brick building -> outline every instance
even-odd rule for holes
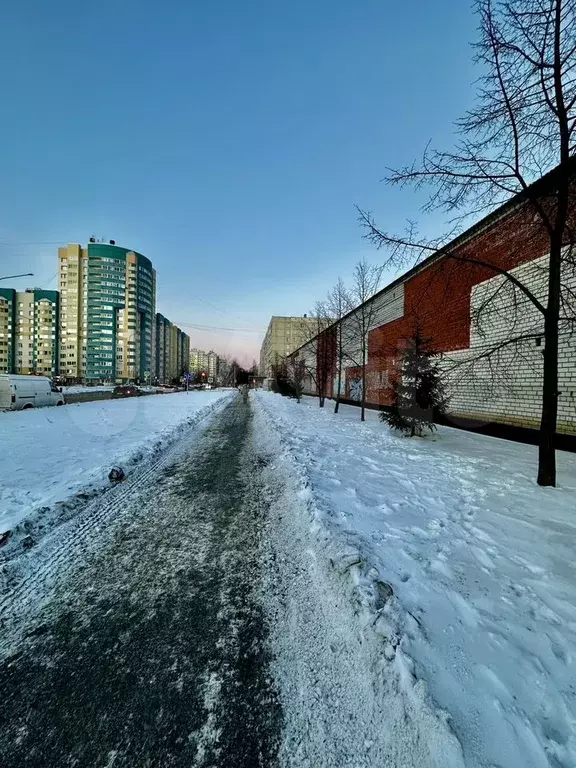
[[[451,416],[536,428],[540,417],[542,378],[543,317],[530,300],[502,271],[516,278],[545,303],[547,291],[547,234],[524,194],[520,194],[427,259],[377,293],[370,301],[375,303],[374,321],[368,335],[367,384],[367,403],[384,406],[390,402],[390,378],[404,345],[418,327],[442,358],[450,399]],[[576,338],[572,334],[572,322],[567,322],[560,335],[559,370],[560,382],[558,432],[576,433]],[[341,396],[351,400],[359,400],[361,371],[356,353],[345,359]],[[567,261],[562,270],[563,315],[576,320],[576,268]],[[552,171],[533,185],[530,190],[547,206],[547,195],[553,187],[556,172]],[[350,339],[354,311],[342,320],[341,332]],[[335,364],[329,364],[332,395],[336,395]],[[307,357],[311,351],[304,346],[292,354]],[[576,179],[575,158],[570,169]]]

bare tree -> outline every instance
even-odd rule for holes
[[[490,311],[501,290],[512,290],[515,302],[523,303],[540,317],[539,327],[528,333],[510,333],[508,339],[499,341],[494,352],[499,355],[506,345],[518,352],[529,337],[533,343],[537,333],[544,337],[538,476],[539,485],[556,485],[556,469],[554,444],[558,414],[558,364],[560,335],[574,331],[574,293],[562,274],[567,270],[574,275],[575,236],[573,211],[576,135],[576,3],[572,0],[478,0],[475,7],[480,20],[480,40],[475,44],[476,59],[481,71],[476,105],[457,124],[460,138],[453,151],[439,151],[427,147],[419,164],[390,171],[387,180],[392,184],[432,187],[425,210],[441,209],[451,214],[452,229],[445,240],[421,240],[412,224],[404,236],[394,236],[377,227],[371,214],[359,209],[361,223],[367,228],[367,237],[378,247],[386,247],[389,255],[386,264],[398,268],[438,253],[446,265],[452,262],[490,276],[500,276],[493,299],[487,297],[482,311]],[[546,258],[544,287],[540,289],[487,256],[464,249],[442,249],[469,216],[492,211],[513,196],[519,207],[510,226],[516,229],[516,242],[543,242]],[[486,360],[492,356],[490,348],[482,352]],[[553,168],[539,183],[534,181]]]
[[[328,293],[326,303],[327,311],[334,322],[335,345],[336,391],[334,413],[338,413],[339,409],[340,401],[346,349],[346,337],[343,331],[343,325],[342,320],[349,309],[351,304],[351,300],[342,278],[339,278],[336,284]]]
[[[236,386],[236,381],[238,373],[241,367],[236,359],[229,356],[225,356],[220,359],[220,367],[219,376],[222,386],[232,387]]]
[[[382,265],[369,265],[365,260],[361,260],[355,266],[352,288],[346,294],[349,311],[345,321],[341,324],[344,337],[342,342],[345,356],[360,373],[359,399],[361,406],[361,420],[365,422],[365,408],[367,389],[368,335],[374,326],[377,313],[377,303],[369,300],[379,290],[384,269]]]
[[[303,359],[300,358],[298,354],[288,357],[287,366],[287,377],[298,403],[300,403],[304,388],[304,382],[306,374],[306,370]]]
[[[301,358],[305,371],[305,376],[314,387],[319,399],[319,406],[324,407],[326,397],[329,393],[331,377],[334,364],[334,331],[330,327],[334,324],[328,314],[329,310],[325,302],[316,302],[313,311],[302,318],[300,333],[299,346],[303,346]]]

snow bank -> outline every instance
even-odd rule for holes
[[[372,595],[370,579],[362,575],[365,563],[359,551],[345,547],[320,524],[319,510],[304,466],[286,444],[283,433],[275,429],[265,408],[256,408],[254,437],[270,499],[265,538],[269,548],[262,600],[270,624],[271,670],[282,705],[283,730],[279,753],[279,768],[333,768],[337,766],[404,768],[465,768],[461,747],[450,727],[447,715],[428,703],[426,685],[411,674],[408,661],[400,650],[383,655],[383,636],[373,630],[373,610],[393,606],[390,586],[381,581]],[[384,642],[396,649],[398,644],[392,636]],[[374,568],[367,571],[374,580]]]
[[[209,407],[230,394],[225,392],[209,391],[100,401],[24,411],[0,413],[0,532],[11,529],[40,507],[50,506],[79,492],[107,484],[108,471],[116,464],[125,468],[150,455],[170,439],[173,432],[183,425],[200,410]]]
[[[62,386],[62,390],[65,396],[68,394],[76,394],[96,392],[112,391],[115,387],[111,385],[89,386],[83,385],[70,385],[66,386]]]
[[[360,424],[358,410],[344,407],[340,415],[259,391],[254,398],[260,412],[289,450],[307,486],[318,537],[327,536],[338,553],[333,559],[334,571],[346,578],[359,612],[374,635],[381,637],[380,657],[391,673],[425,698],[447,712],[469,768],[565,768],[576,765],[576,699],[575,695],[576,617],[576,455],[559,454],[559,489],[541,489],[535,484],[536,448],[454,430],[440,429],[438,440],[407,439],[395,436],[371,414],[368,423]]]

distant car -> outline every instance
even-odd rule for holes
[[[56,405],[64,405],[65,401],[61,389],[55,386],[47,376],[0,374],[0,409],[19,410]]]
[[[142,390],[138,387],[134,385],[120,385],[115,387],[112,393],[112,398],[119,398],[139,396],[143,394]]]

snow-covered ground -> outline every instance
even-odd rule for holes
[[[231,393],[218,391],[180,393],[169,395],[69,404],[63,407],[0,413],[0,532],[13,529],[18,523],[38,509],[66,499],[79,491],[98,487],[108,483],[107,477],[111,467],[117,465],[127,469],[136,462],[151,455],[169,441],[175,430],[184,425],[201,410],[209,407]]]
[[[254,395],[260,427],[281,441],[284,453],[277,456],[278,466],[297,467],[302,499],[307,500],[310,513],[310,531],[300,533],[301,545],[313,559],[330,541],[334,570],[344,576],[356,603],[364,646],[370,648],[375,636],[380,639],[381,667],[373,671],[395,680],[391,690],[403,690],[412,703],[423,695],[430,705],[449,714],[449,722],[461,745],[466,768],[574,768],[576,761],[576,455],[558,454],[559,488],[543,489],[535,484],[536,448],[442,427],[435,439],[407,439],[394,435],[369,412],[367,424],[360,424],[358,409],[346,407],[336,417],[329,403],[322,411],[314,400],[299,404],[270,393],[258,392]],[[386,584],[391,586],[394,596],[389,599]],[[453,753],[448,764],[458,763]],[[388,715],[382,710],[383,727]]]
[[[64,395],[69,394],[78,394],[96,392],[112,391],[115,387],[111,385],[89,386],[83,385],[71,385],[67,386],[63,386],[62,389]]]

